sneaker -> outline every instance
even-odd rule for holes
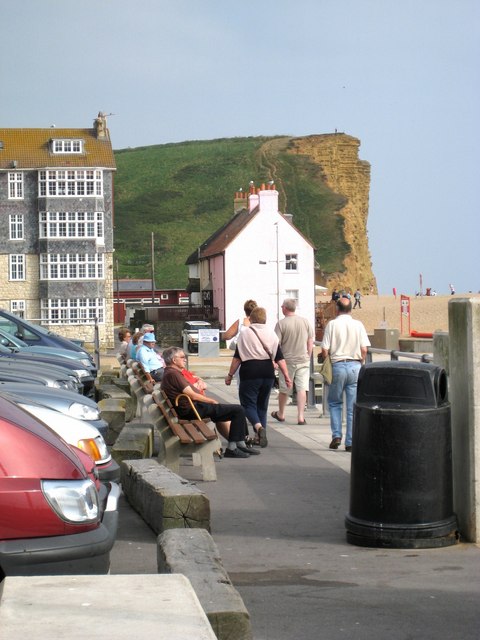
[[[352,446],[350,445],[346,445],[345,447],[345,451],[347,452],[351,452],[352,450]]]
[[[338,449],[341,443],[341,438],[340,438],[336,437],[338,438],[333,438],[329,446],[330,449]]]
[[[226,449],[224,454],[224,458],[249,458],[250,454],[247,452],[240,450],[238,447],[234,449],[233,450],[228,448]]]
[[[259,455],[261,452],[255,449],[252,448],[254,447],[244,447],[240,445],[237,445],[237,450],[239,450],[250,455]]]

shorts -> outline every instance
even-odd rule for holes
[[[289,395],[292,395],[294,385],[297,391],[308,391],[310,378],[310,362],[304,362],[306,363],[294,364],[287,363],[288,374],[293,383],[291,388],[289,390],[286,386],[284,377],[281,371],[279,369],[279,392]]]

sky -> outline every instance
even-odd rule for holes
[[[414,293],[428,287],[447,295],[451,283],[457,292],[480,292],[479,244],[480,132],[480,2],[474,0],[320,0],[182,0],[23,0],[1,4],[0,75],[1,81],[0,122],[2,127],[90,127],[99,110],[109,114],[108,124],[114,149],[176,142],[240,136],[279,135],[301,136],[342,131],[361,140],[359,156],[371,164],[371,177],[368,231],[373,270],[381,294]],[[261,180],[262,176],[245,176],[245,185],[250,179]]]

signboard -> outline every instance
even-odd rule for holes
[[[198,334],[198,339],[199,343],[219,343],[219,329],[199,329]]]
[[[400,297],[401,303],[401,334],[404,335],[404,322],[408,327],[408,335],[410,335],[410,297],[406,296],[402,294]]]

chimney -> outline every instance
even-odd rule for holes
[[[249,186],[248,206],[249,212],[252,212],[257,206],[259,202],[258,190],[255,187],[254,181],[250,181]]]
[[[269,214],[270,213],[278,213],[278,198],[279,194],[277,190],[275,189],[275,185],[273,181],[270,181],[267,185],[263,184],[259,192],[259,202],[260,212]]]
[[[108,139],[108,134],[106,114],[103,112],[99,112],[97,117],[94,122],[94,126],[96,130],[96,135],[97,139]]]
[[[244,209],[248,209],[248,198],[247,193],[243,192],[243,188],[241,188],[235,192],[234,203],[234,215],[238,213]]]

